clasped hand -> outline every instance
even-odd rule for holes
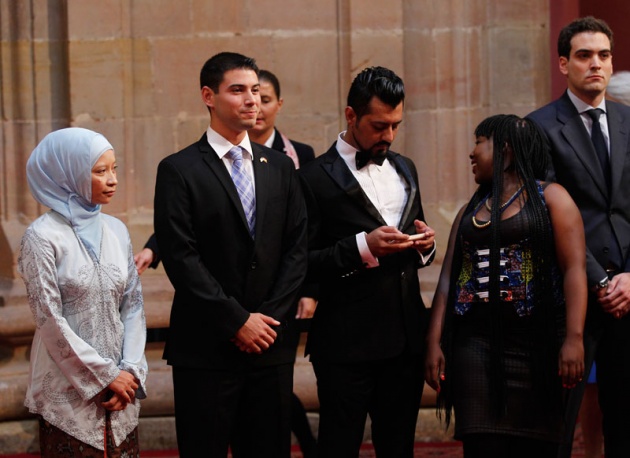
[[[232,341],[241,351],[248,353],[253,353],[260,354],[271,346],[274,342],[277,336],[276,331],[270,326],[279,326],[281,323],[271,317],[265,315],[260,313],[252,313],[246,322],[237,332]]]
[[[630,310],[630,273],[620,273],[612,278],[608,284],[607,288],[596,291],[599,303],[605,312],[610,314],[618,319],[626,315]]]
[[[135,395],[136,391],[139,387],[139,380],[129,372],[121,370],[116,379],[109,384],[104,393],[112,395],[107,401],[102,402],[102,406],[109,411],[117,411],[124,410],[128,404],[135,402]]]

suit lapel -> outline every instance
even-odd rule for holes
[[[614,190],[620,187],[626,159],[626,151],[628,143],[628,131],[625,120],[622,114],[614,103],[607,102],[607,115],[608,129],[610,137],[610,153],[611,175],[611,189]]]
[[[401,218],[399,222],[398,229],[402,231],[408,224],[408,220],[413,206],[414,200],[417,190],[416,182],[402,156],[396,153],[392,152],[388,153],[388,157],[394,165],[399,175],[403,176],[409,185],[409,189],[405,206]]]
[[[241,201],[233,181],[223,161],[218,157],[216,152],[208,143],[206,135],[204,134],[199,143],[200,151],[204,154],[203,159],[207,164],[218,180],[224,188],[229,199],[235,207],[241,217],[242,223],[249,234],[249,229]],[[257,199],[256,205],[257,209],[259,204]],[[256,179],[256,188],[258,188],[258,183]],[[255,197],[258,199],[258,195]]]
[[[260,228],[262,227],[265,216],[265,210],[267,206],[269,183],[269,175],[268,156],[261,147],[256,144],[252,143],[253,155],[253,166],[255,179],[256,201],[256,239],[258,239],[260,235]]]
[[[347,194],[349,198],[355,201],[359,207],[365,209],[369,215],[375,219],[382,225],[387,225],[383,218],[367,196],[345,162],[340,156],[336,149],[335,143],[326,154],[326,159],[321,165],[335,183]]]
[[[271,148],[275,150],[283,153],[286,154],[284,142],[283,141],[280,132],[276,129],[274,127],[275,135],[274,140],[272,145]]]
[[[608,196],[608,192],[604,175],[598,160],[595,149],[580,115],[571,101],[566,92],[564,96],[559,99],[557,107],[557,119],[563,125],[561,132],[565,140],[571,147],[578,158],[583,164],[585,168],[592,177],[597,187],[604,196]]]

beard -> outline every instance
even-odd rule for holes
[[[358,149],[360,153],[368,156],[366,157],[376,157],[378,158],[385,157],[390,148],[391,144],[388,142],[382,141],[375,144],[367,148],[361,144],[353,133],[352,135],[355,143],[359,148]]]

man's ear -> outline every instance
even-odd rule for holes
[[[354,125],[356,122],[357,118],[356,113],[352,107],[348,106],[345,109],[345,114],[346,120],[348,125]]]
[[[209,109],[214,108],[214,91],[207,86],[203,86],[201,90],[201,96],[204,103]]]
[[[568,70],[567,67],[569,59],[563,56],[562,55],[559,59],[559,69],[562,74],[566,76],[568,74]]]

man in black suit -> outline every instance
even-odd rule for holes
[[[580,209],[585,229],[587,249],[587,276],[591,291],[584,334],[585,352],[585,366],[590,368],[593,360],[597,362],[597,377],[600,404],[604,419],[605,453],[607,458],[630,456],[630,330],[630,265],[628,257],[630,244],[630,108],[605,99],[606,88],[612,72],[612,32],[604,21],[589,16],[574,21],[562,30],[558,39],[559,69],[567,79],[568,89],[559,99],[528,115],[544,129],[551,143],[553,169],[549,176],[566,188]],[[569,458],[574,428],[584,388],[584,381],[569,394],[567,413],[567,432],[560,456]]]
[[[210,126],[199,141],[162,160],[158,168],[155,199],[155,229],[159,251],[167,274],[175,290],[164,357],[173,368],[176,426],[181,457],[226,457],[230,446],[234,457],[278,457],[290,454],[290,408],[293,374],[293,356],[276,351],[289,311],[295,303],[306,269],[306,210],[293,162],[283,154],[250,142],[246,131],[255,124],[260,104],[258,69],[253,59],[234,53],[220,53],[208,60],[200,71],[201,95],[210,112]]]
[[[275,126],[276,116],[284,103],[280,93],[280,83],[276,76],[270,71],[261,69],[258,74],[261,103],[255,126],[247,132],[250,140],[284,153],[294,161],[296,168],[307,163],[315,158],[314,151],[310,145],[292,140],[281,134]],[[289,314],[284,332],[283,339],[275,344],[275,350],[277,357],[282,353],[289,353],[283,357],[287,360],[294,359],[298,347],[301,333],[307,331],[317,303],[311,298],[304,297],[299,300],[296,311]],[[293,393],[291,400],[291,430],[298,440],[304,458],[310,458],[315,456],[316,441],[312,432],[305,408],[299,398]],[[160,264],[160,257],[154,233],[148,240],[142,250],[133,257],[140,275],[149,267],[155,269]],[[168,328],[148,329],[148,339],[163,341],[168,334]]]
[[[427,315],[420,293],[418,268],[430,263],[434,255],[434,231],[425,224],[415,166],[411,160],[389,150],[403,118],[404,87],[401,79],[392,71],[381,67],[372,67],[361,72],[352,83],[345,112],[347,128],[327,152],[301,169],[309,217],[309,273],[306,288],[319,302],[309,333],[307,346],[317,379],[320,413],[318,455],[325,458],[358,456],[367,414],[372,419],[372,438],[377,456],[412,457],[416,422],[424,383],[422,354]]]
[[[310,145],[290,139],[281,133],[275,126],[276,116],[280,111],[284,102],[281,96],[279,80],[271,71],[260,69],[259,74],[261,104],[255,125],[248,132],[251,141],[255,142],[284,153],[293,160],[297,169],[315,158],[314,150]],[[147,241],[143,249],[133,257],[140,274],[149,267],[155,269],[159,265],[160,259],[155,237],[153,234]],[[309,318],[314,311],[314,304],[304,304],[300,301],[300,310],[306,306],[305,318]]]

